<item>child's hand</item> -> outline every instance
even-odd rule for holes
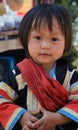
[[[34,126],[31,125],[36,122],[37,121],[38,121],[37,117],[35,116],[37,115],[39,111],[35,111],[31,112],[27,111],[29,112],[25,112],[20,119],[19,122],[22,127],[22,130],[30,130],[34,129]],[[35,128],[37,128],[36,126]]]
[[[56,118],[57,120],[56,113],[51,112],[46,110],[42,108],[40,108],[41,112],[43,113],[43,117],[42,117],[37,121],[33,123],[33,127],[36,128],[37,126],[37,130],[53,130],[51,129],[55,128],[56,124]]]

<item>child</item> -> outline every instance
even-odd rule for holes
[[[70,65],[67,62],[63,57],[64,56],[68,54],[71,48],[72,44],[72,26],[70,18],[68,13],[64,7],[60,5],[50,4],[41,4],[37,6],[36,6],[29,11],[24,17],[21,23],[19,30],[19,36],[21,43],[23,46],[26,52],[27,56],[28,57],[16,65],[16,67],[11,71],[7,73],[0,84],[0,121],[5,129],[6,130],[36,130],[34,129],[41,130],[55,130],[53,129],[60,130],[68,130],[71,128],[66,128],[64,124],[68,127],[67,123],[71,123],[70,124],[78,122],[78,74],[74,68]]]

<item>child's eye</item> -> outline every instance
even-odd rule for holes
[[[40,36],[36,36],[34,37],[36,40],[40,40],[42,38]]]
[[[55,38],[52,38],[52,41],[57,41],[59,39]]]

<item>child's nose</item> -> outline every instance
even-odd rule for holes
[[[49,50],[50,46],[51,48],[50,41],[46,40],[42,42],[41,47],[42,48],[48,48]]]

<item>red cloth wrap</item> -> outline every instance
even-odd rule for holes
[[[17,64],[17,65],[23,76],[28,85],[28,86],[36,97],[40,103],[42,107],[44,107],[46,110],[53,111],[53,112],[56,111],[65,105],[68,100],[69,94],[65,88],[56,80],[50,77],[48,73],[44,71],[42,67],[30,59],[24,59],[23,61]]]

